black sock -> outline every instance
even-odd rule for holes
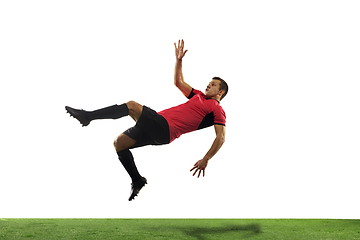
[[[88,111],[86,112],[86,116],[91,122],[91,120],[102,119],[117,119],[128,115],[129,114],[129,110],[126,104],[121,104],[123,105],[114,105],[104,108],[93,111]]]
[[[135,164],[133,156],[129,149],[127,149],[117,152],[119,159],[130,176],[133,182],[138,181],[141,177],[141,175],[139,173]]]

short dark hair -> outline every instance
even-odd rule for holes
[[[226,81],[219,77],[214,77],[211,79],[215,80],[219,80],[221,82],[220,85],[219,89],[220,91],[223,90],[225,91],[220,100],[221,100],[227,95],[228,91],[228,83],[227,85]]]

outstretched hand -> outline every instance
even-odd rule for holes
[[[194,170],[196,171],[193,174],[194,177],[197,172],[198,172],[198,177],[197,175],[198,179],[201,174],[202,171],[203,173],[203,178],[205,175],[205,168],[207,167],[208,161],[203,159],[201,160],[200,160],[194,164],[194,166],[190,171],[190,172]]]
[[[175,50],[176,60],[182,60],[182,59],[185,55],[188,50],[185,50],[184,52],[184,40],[178,41],[178,47],[175,42],[174,44],[175,46]]]

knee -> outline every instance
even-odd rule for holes
[[[122,147],[121,145],[121,142],[119,138],[120,137],[118,137],[114,140],[113,145],[115,149],[117,153],[118,152],[124,149]]]
[[[140,105],[136,102],[134,101],[130,101],[126,103],[127,106],[129,110],[133,110],[138,106],[136,105]]]
[[[136,122],[139,119],[142,113],[143,106],[140,104],[134,101],[130,101],[126,103],[127,106],[129,110],[129,114]]]
[[[137,142],[126,135],[124,134],[122,134],[116,138],[113,143],[114,147],[117,153],[118,152],[127,149],[133,146],[133,145]]]

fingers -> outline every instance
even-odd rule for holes
[[[176,58],[178,59],[182,59],[185,55],[188,50],[185,50],[184,52],[184,40],[179,40],[177,45],[176,42],[174,43],[175,49]]]
[[[195,169],[196,169],[193,175],[194,176],[199,169],[197,166],[195,166],[189,171],[191,172]]]
[[[203,175],[204,178],[205,174],[205,168],[202,168],[198,166],[198,161],[197,164],[196,162],[194,166],[190,171],[190,172],[194,170],[195,168],[195,171],[192,176],[194,176],[196,175],[197,172],[198,174],[197,178],[198,177],[199,178],[201,174],[202,171]]]
[[[181,47],[180,42],[180,41],[179,39],[177,46],[175,42],[174,44],[176,49],[177,49]]]
[[[195,171],[192,176],[195,176],[197,172],[198,172],[198,176],[197,176],[199,178],[200,174],[202,170],[198,168]],[[200,171],[199,170],[200,170]],[[199,172],[198,171],[199,171]]]
[[[199,178],[201,174],[202,171],[203,173],[203,178],[205,175],[205,169],[200,169],[200,170],[197,177]]]
[[[184,41],[182,38],[181,42],[179,39],[178,44],[177,46],[175,42],[174,44],[176,49],[177,48],[184,48]]]
[[[198,174],[197,178],[199,178],[201,174],[202,171],[203,175],[204,178],[205,174],[205,169],[203,169],[197,168],[193,175],[194,177],[197,172],[198,172]],[[199,170],[199,173],[198,171]]]
[[[197,162],[192,169],[191,168],[190,172],[194,170],[195,168],[195,172],[193,173],[193,177],[200,169],[200,173],[201,172],[200,168],[197,166]]]

